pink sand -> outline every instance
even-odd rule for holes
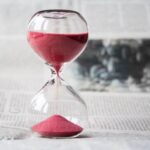
[[[31,130],[38,133],[42,136],[51,137],[65,137],[74,136],[80,133],[81,131],[82,133],[83,128],[75,124],[70,121],[59,115],[54,115],[41,122],[37,123],[37,124],[32,126]]]

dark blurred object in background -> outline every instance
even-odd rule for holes
[[[141,91],[143,92],[150,91],[149,85],[150,83],[150,40],[102,40],[90,40],[85,51],[84,52],[76,61],[79,66],[78,70],[81,77],[82,76],[85,81],[87,78],[87,81],[89,83],[81,84],[84,85],[79,88],[83,90],[113,91]]]

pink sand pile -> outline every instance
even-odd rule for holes
[[[54,115],[45,120],[33,126],[32,127],[32,131],[39,133],[41,136],[52,137],[65,137],[74,136],[80,133],[83,129],[83,128],[71,122],[63,117],[59,115]]]

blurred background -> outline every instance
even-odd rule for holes
[[[27,42],[26,37],[27,27],[30,17],[36,12],[43,9],[70,9],[78,11],[86,18],[89,26],[89,41],[86,49],[82,55],[74,62],[65,66],[64,65],[63,75],[65,79],[73,86],[79,90],[86,91],[130,92],[150,92],[150,0],[91,0],[43,0],[45,1],[37,0],[25,0],[27,1],[19,0],[14,1],[8,0],[1,0],[0,3],[0,90],[36,91],[46,82],[49,77],[49,70],[39,58],[32,50]]]

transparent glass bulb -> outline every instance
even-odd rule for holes
[[[49,132],[50,133],[44,133],[44,129],[42,129],[41,133],[35,129],[35,133],[36,132],[41,134],[41,136],[55,137],[66,137],[71,136],[75,137],[79,135],[88,125],[87,118],[87,109],[86,105],[84,101],[72,87],[65,82],[62,78],[57,76],[57,74],[53,71],[52,77],[42,88],[33,98],[31,101],[30,108],[30,112],[34,114],[34,118],[32,117],[29,118],[29,126],[33,126],[45,120],[50,117],[51,118],[57,116],[62,117],[73,123],[83,128],[76,131],[72,131],[75,129],[67,129],[70,131],[64,131],[63,135],[58,133],[63,132],[64,125],[59,125],[62,126],[63,127],[58,127],[58,129],[57,133],[52,133],[51,128]],[[37,115],[35,118],[35,114]],[[57,131],[57,126],[56,129]],[[59,120],[58,123],[59,124]]]
[[[63,65],[72,61],[78,57],[82,53],[85,48],[88,39],[88,35],[87,24],[84,18],[77,12],[69,10],[45,10],[36,13],[31,19],[29,23],[27,36],[29,43],[33,49],[49,66],[51,70],[52,74],[51,78],[33,98],[31,101],[29,108],[31,115],[28,119],[28,124],[32,132],[36,133],[40,136],[51,137],[73,137],[77,136],[83,132],[87,125],[87,110],[86,105],[84,101],[75,90],[62,79],[60,75],[60,71]]]

